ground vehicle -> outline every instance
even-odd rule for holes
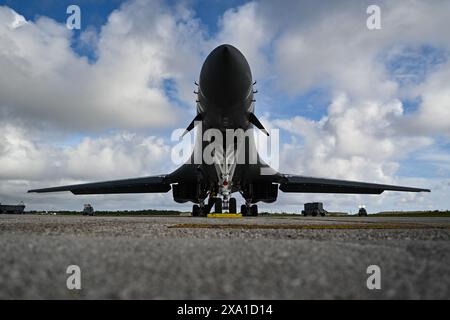
[[[92,206],[90,205],[92,204],[84,204],[83,215],[87,215],[92,216],[94,215],[94,210]]]
[[[359,211],[358,212],[358,216],[367,216],[367,212],[365,208],[364,207],[360,207]]]
[[[319,202],[315,202],[311,203],[305,203],[304,206],[304,210],[302,210],[302,214],[305,216],[312,215],[312,216],[316,216],[320,215],[321,216],[325,216],[327,212],[327,211],[323,209],[323,203]]]
[[[4,205],[0,204],[0,213],[3,214],[23,214],[25,207],[26,206],[22,203],[21,203],[17,205]]]

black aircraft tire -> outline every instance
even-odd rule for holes
[[[222,199],[220,198],[216,198],[215,201],[215,213],[222,213]]]
[[[193,204],[192,212],[192,216],[194,217],[198,217],[200,212],[200,210],[199,206],[195,204],[194,206]]]
[[[237,213],[237,207],[236,198],[230,198],[229,205],[229,213]]]
[[[247,216],[248,214],[248,209],[246,205],[244,204],[242,205],[241,206],[241,212],[242,216]]]
[[[252,205],[250,209],[251,215],[252,216],[258,216],[258,209],[257,205]]]

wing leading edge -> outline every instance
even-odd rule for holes
[[[319,178],[285,174],[277,174],[276,182],[280,184],[279,190],[289,193],[331,193],[354,194],[380,194],[386,191],[421,192],[431,192],[427,189],[380,184],[343,180]],[[69,191],[76,195],[101,194],[147,193],[165,193],[171,190],[171,184],[174,181],[169,181],[169,175],[162,175],[146,177],[118,180],[55,187],[29,190],[28,192],[43,193]]]
[[[69,191],[76,195],[99,194],[111,194],[134,193],[163,193],[168,192],[171,188],[170,184],[166,181],[167,175],[161,175],[159,176],[153,176],[137,178],[118,180],[91,183],[71,185],[48,188],[28,190],[29,193],[33,192],[38,193],[54,192]]]
[[[280,183],[280,190],[284,192],[313,193],[332,193],[355,194],[380,194],[386,191],[420,192],[430,192],[429,189],[380,184],[369,183],[353,181],[330,179],[309,177],[303,176],[283,174]]]

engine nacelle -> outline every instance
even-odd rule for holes
[[[180,183],[172,186],[174,202],[175,201],[179,203],[184,203],[190,201],[195,203],[199,203],[199,199],[206,199],[206,189],[201,186],[203,185],[196,183]]]
[[[278,194],[278,185],[269,182],[267,183],[257,183],[249,185],[244,192],[244,198],[249,198],[254,203],[261,201],[268,203],[272,203],[272,202],[276,201]]]

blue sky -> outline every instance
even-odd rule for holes
[[[91,1],[6,1],[0,4],[10,8],[34,25],[41,16],[51,18],[63,26],[67,18],[66,9],[71,3],[81,6],[82,30],[70,32],[70,51],[59,47],[50,48],[44,61],[38,56],[24,58],[42,74],[53,69],[52,79],[61,76],[68,83],[67,88],[61,84],[59,99],[49,100],[47,88],[30,89],[29,99],[38,105],[32,107],[21,99],[20,94],[0,101],[0,107],[8,117],[5,121],[30,141],[19,143],[15,147],[31,145],[30,152],[52,154],[50,163],[60,166],[72,153],[82,158],[87,149],[99,159],[111,152],[125,152],[115,157],[141,152],[121,145],[135,140],[142,145],[155,143],[150,137],[164,141],[150,147],[162,154],[171,146],[170,134],[175,127],[186,127],[194,113],[195,97],[191,93],[202,61],[215,44],[226,42],[235,45],[247,56],[254,74],[258,74],[256,114],[273,127],[280,129],[281,147],[285,154],[281,169],[289,172],[340,178],[348,176],[357,179],[405,184],[443,184],[450,176],[450,169],[445,162],[450,151],[449,134],[445,120],[445,91],[450,45],[442,33],[434,30],[446,26],[445,9],[419,1],[416,8],[417,20],[409,21],[407,16],[396,16],[403,5],[382,1],[384,28],[379,33],[366,31],[364,5],[345,1],[318,5],[313,2],[288,1],[281,7],[270,1],[161,1],[159,8],[152,2],[107,0]],[[89,177],[76,170],[48,183],[76,180],[87,181],[116,174],[118,167]],[[167,15],[174,23],[169,35],[157,30],[158,26],[138,15],[143,10],[156,21]],[[129,174],[158,173],[158,163],[152,166],[142,159],[140,168]],[[80,35],[90,30],[96,30],[95,44],[81,45]],[[119,39],[121,23],[135,22],[127,38]],[[48,25],[35,25],[43,31],[32,36],[39,37],[43,34],[59,37]],[[178,6],[191,10],[192,16],[181,18],[176,16]],[[27,48],[27,42],[7,31],[17,46]],[[114,49],[99,56],[95,55],[97,45]],[[163,52],[142,60],[136,52]],[[59,101],[73,98],[74,87],[77,94],[74,104],[60,105]],[[20,70],[10,69],[8,77],[20,79]],[[120,19],[108,23],[108,17],[115,9]],[[141,87],[140,77],[152,79],[153,83]],[[116,104],[114,112],[107,112],[104,103]],[[66,67],[57,64],[65,59],[75,67]],[[95,95],[89,88],[98,85],[103,88]],[[39,179],[34,176],[25,183],[40,184]],[[406,28],[391,22],[405,19]],[[79,56],[88,58],[90,66],[85,66]],[[162,115],[170,113],[176,121],[172,122]],[[66,173],[42,165],[46,171]],[[55,64],[54,69],[42,68],[48,63]],[[435,12],[431,22],[425,12]],[[140,26],[147,28],[145,34],[140,35]],[[50,92],[59,83],[48,84]],[[127,51],[127,46],[137,47],[135,51]],[[130,3],[126,11],[122,6],[126,2]],[[70,57],[71,50],[79,57]],[[337,207],[342,205],[329,199]],[[137,135],[131,139],[127,133]],[[8,61],[19,58],[13,55]],[[99,80],[88,82],[97,76]]]

